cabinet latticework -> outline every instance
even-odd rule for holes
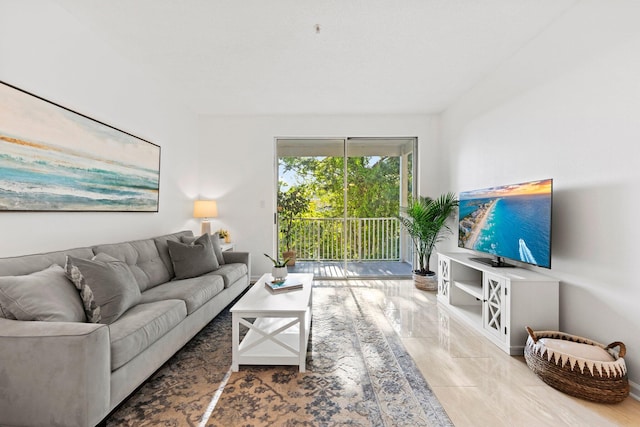
[[[502,289],[502,283],[499,281],[488,277],[487,282],[488,287],[487,292],[487,300],[486,298],[487,309],[486,326],[500,333],[502,322],[502,299],[501,295]]]

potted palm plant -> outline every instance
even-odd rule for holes
[[[305,188],[300,186],[290,188],[288,191],[279,191],[278,198],[278,211],[280,230],[283,234],[284,249],[283,254],[283,258],[289,259],[288,265],[295,265],[296,256],[293,245],[293,233],[295,225],[294,219],[298,217],[308,209],[309,201],[305,193]]]
[[[458,205],[458,201],[454,193],[448,192],[435,199],[421,196],[411,201],[408,207],[401,209],[403,215],[398,218],[411,238],[415,249],[418,268],[414,270],[413,275],[416,287],[426,290],[437,290],[437,281],[435,273],[429,269],[431,256],[436,244],[453,232],[447,222],[454,213]]]

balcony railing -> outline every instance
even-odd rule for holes
[[[400,224],[397,218],[386,217],[386,218],[315,218],[299,218],[294,220],[292,236],[292,246],[295,250],[297,259],[303,261],[326,261],[343,260],[346,255],[346,261],[397,261],[401,260]],[[285,249],[283,233],[280,233],[280,248]]]

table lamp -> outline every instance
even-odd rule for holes
[[[217,204],[215,200],[194,200],[194,211],[193,216],[196,218],[203,218],[201,225],[201,234],[211,234],[211,224],[208,219],[218,217]]]

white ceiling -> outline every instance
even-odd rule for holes
[[[189,0],[55,0],[146,75],[164,86],[195,112],[205,114],[429,114],[442,111],[542,32],[578,0]]]

